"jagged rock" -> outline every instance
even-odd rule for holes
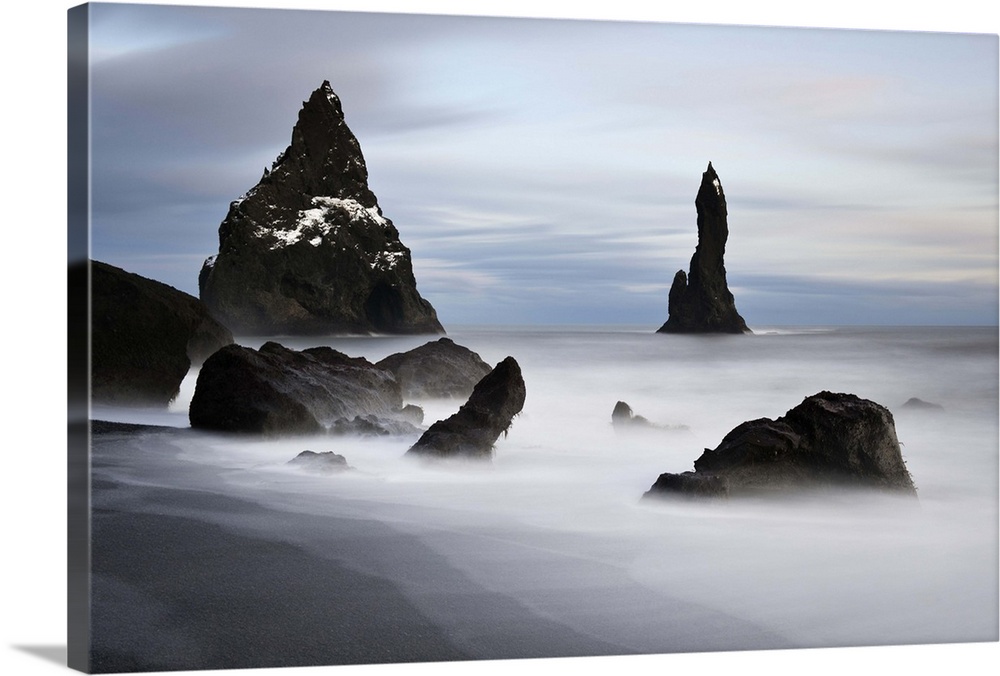
[[[198,364],[218,349],[234,341],[229,330],[214,320],[198,299],[167,285],[98,261],[91,261],[91,309],[92,396],[94,401],[119,404],[167,405],[177,394],[181,383],[192,364]]]
[[[316,347],[299,352],[268,341],[258,351],[235,344],[219,350],[206,361],[200,370],[189,411],[191,427],[234,432],[248,432],[274,435],[322,433],[337,420],[372,415],[381,419],[405,421],[411,418],[412,412],[404,412],[400,390],[392,374],[361,358],[352,358],[328,347]]]
[[[909,399],[903,404],[903,408],[910,410],[929,411],[939,412],[944,411],[944,407],[939,404],[925,401],[915,397]]]
[[[327,473],[340,472],[351,469],[353,469],[348,465],[345,457],[330,451],[317,453],[310,450],[305,450],[291,460],[288,464],[295,465],[307,470]]]
[[[206,261],[199,276],[200,296],[212,313],[239,335],[269,335],[351,333],[445,333],[431,304],[418,294],[412,268],[410,250],[401,243],[396,227],[383,213],[367,183],[367,169],[358,141],[346,124],[341,104],[326,81],[303,104],[288,147],[254,187],[233,203],[219,229],[220,252]]]
[[[482,459],[492,459],[494,445],[500,435],[507,432],[515,415],[521,411],[525,400],[526,390],[519,364],[509,355],[477,384],[467,402],[454,414],[448,418],[434,423],[407,452],[407,455],[441,458],[452,457]]]
[[[803,488],[832,487],[871,488],[916,496],[916,490],[903,460],[891,412],[883,406],[851,394],[821,392],[808,398],[776,420],[764,418],[743,423],[727,434],[715,450],[707,449],[694,464],[694,473],[662,474],[644,496],[659,497],[679,494],[695,494],[725,496],[772,494]]]
[[[673,280],[668,299],[668,320],[657,332],[667,333],[752,333],[736,309],[734,299],[728,287],[724,262],[725,247],[728,239],[727,205],[724,192],[714,168],[709,164],[696,197],[698,244],[691,261],[689,274],[679,269]]]
[[[475,386],[492,368],[474,352],[457,344],[448,338],[441,338],[406,352],[393,354],[377,362],[377,366],[392,371],[399,382],[406,400],[429,398],[466,398],[470,396]]]

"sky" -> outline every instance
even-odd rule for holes
[[[677,269],[687,269],[697,241],[694,199],[704,170],[711,161],[727,194],[730,232],[725,264],[737,307],[751,328],[778,325],[998,323],[998,48],[997,35],[708,25],[622,20],[606,21],[106,4],[91,5],[90,45],[92,182],[91,256],[197,295],[198,269],[218,249],[218,228],[231,202],[250,189],[288,143],[298,110],[316,87],[329,80],[363,149],[372,189],[411,253],[419,292],[434,305],[443,324],[624,324],[657,328],[667,319],[667,290]]]

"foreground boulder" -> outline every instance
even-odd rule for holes
[[[269,341],[258,350],[236,345],[227,346],[211,356],[200,370],[188,415],[192,427],[222,431],[270,434],[303,434],[324,432],[338,421],[370,416],[391,421],[412,421],[412,407],[404,411],[400,389],[392,374],[361,358],[353,358],[327,347],[312,348],[299,352]]]
[[[357,139],[347,126],[340,101],[326,81],[302,105],[287,148],[251,190],[230,204],[228,213],[219,228],[219,253],[205,262],[199,276],[200,295],[213,314],[239,335],[298,335],[344,333],[445,333],[432,306],[417,291],[409,249],[401,243],[395,224],[384,216],[367,182],[367,168]]]
[[[181,383],[193,364],[199,364],[218,349],[233,342],[231,332],[212,318],[203,304],[196,298],[167,285],[98,261],[91,261],[91,331],[92,397],[95,402],[121,404],[166,405],[177,395]]]
[[[752,333],[736,309],[734,299],[728,287],[724,262],[725,249],[729,233],[727,219],[728,215],[725,195],[717,174],[709,162],[696,197],[698,244],[691,260],[689,273],[680,270],[675,274],[668,298],[668,318],[658,333]]]
[[[490,366],[471,350],[457,344],[449,338],[441,338],[406,352],[393,354],[379,361],[376,365],[392,372],[401,386],[404,400],[432,398],[468,398],[479,381],[492,370]]]
[[[407,455],[442,458],[463,458],[488,459],[492,458],[495,443],[501,434],[507,432],[515,415],[521,411],[525,400],[526,390],[519,364],[509,355],[477,384],[467,402],[454,414],[448,418],[434,423],[407,452]]]
[[[851,394],[822,392],[808,398],[776,420],[764,418],[743,423],[728,433],[715,450],[707,449],[694,463],[694,472],[661,475],[644,497],[657,497],[675,495],[725,496],[773,494],[796,489],[842,487],[869,488],[916,496],[916,490],[903,460],[891,413],[883,406]]]

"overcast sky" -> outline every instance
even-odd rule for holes
[[[752,328],[781,324],[996,324],[998,295],[998,45],[996,35],[947,34],[435,16],[92,4],[92,256],[195,294],[201,261],[218,251],[218,226],[232,201],[248,190],[287,145],[301,103],[326,79],[340,96],[348,124],[362,144],[373,192],[412,253],[418,289],[435,306],[444,326],[473,323],[627,323],[657,328],[667,318],[667,292],[675,271],[687,268],[696,243],[695,197],[703,170],[711,160],[728,195],[730,235],[725,264],[737,307]]]

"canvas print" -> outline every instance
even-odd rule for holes
[[[70,666],[99,673],[990,642],[998,641],[998,37],[991,35],[92,3],[69,10],[70,161]]]

